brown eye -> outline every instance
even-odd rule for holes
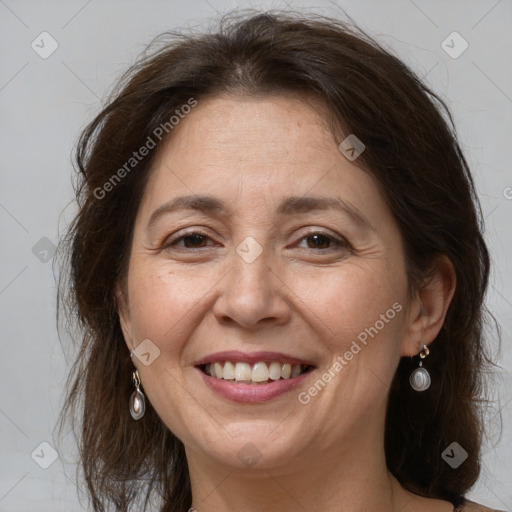
[[[177,240],[183,240],[185,245],[185,247],[190,248],[202,247],[203,246],[206,239],[206,237],[200,234],[191,234],[193,235],[188,235],[181,238]]]
[[[305,235],[301,240],[301,242],[305,240],[307,241],[307,249],[326,251],[329,250],[333,250],[340,247],[347,247],[348,243],[345,241],[324,233],[319,232],[315,232]]]
[[[175,247],[182,249],[199,249],[207,246],[206,244],[207,240],[211,240],[207,234],[200,232],[194,231],[182,235],[172,240],[165,244],[164,248]],[[183,245],[180,245],[180,242],[183,242]]]
[[[331,241],[330,237],[324,236],[326,235],[322,235],[316,234],[318,235],[312,235],[305,237],[307,239],[312,242],[309,248],[318,249],[324,249],[329,248]]]

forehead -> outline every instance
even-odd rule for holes
[[[188,193],[198,193],[197,184],[202,188],[230,187],[267,189],[281,187],[281,191],[301,195],[314,187],[331,187],[338,182],[341,176],[340,167],[349,168],[361,175],[361,180],[369,183],[372,179],[358,167],[344,158],[338,150],[338,143],[328,125],[326,107],[315,98],[295,95],[287,96],[272,95],[243,97],[223,96],[199,100],[197,105],[173,130],[160,149],[153,166],[149,189],[152,194],[158,193],[163,182],[182,188],[188,188]]]
[[[335,139],[328,127],[326,109],[316,98],[302,97],[295,94],[290,96],[221,96],[199,100],[197,105],[175,128],[162,148],[162,153],[170,151],[179,152],[181,159],[191,158],[196,162],[207,164],[210,158],[220,158],[224,161],[237,160],[241,162],[257,159],[264,165],[277,158],[286,162],[301,161],[314,155],[317,159],[336,145]]]

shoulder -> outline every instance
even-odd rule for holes
[[[507,512],[494,509],[489,508],[472,501],[465,499],[457,508],[456,508],[454,512]]]

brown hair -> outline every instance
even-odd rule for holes
[[[414,393],[407,380],[417,361],[402,357],[391,388],[385,431],[385,447],[388,468],[406,489],[424,496],[455,501],[474,484],[478,476],[483,423],[480,407],[485,365],[490,364],[483,342],[484,296],[488,282],[489,256],[483,237],[480,208],[468,166],[457,141],[453,123],[445,103],[418,79],[400,60],[358,28],[338,20],[312,15],[270,12],[254,15],[230,16],[222,20],[218,32],[189,35],[163,34],[122,78],[108,104],[81,135],[76,156],[78,175],[76,194],[79,210],[61,244],[65,269],[60,286],[60,304],[82,345],[70,376],[70,387],[62,416],[78,427],[81,464],[94,511],[126,510],[144,496],[144,511],[152,499],[160,500],[161,511],[183,512],[191,505],[190,482],[183,444],[168,430],[150,404],[143,421],[133,422],[127,407],[131,390],[131,362],[118,319],[115,286],[124,280],[130,252],[134,222],[156,151],[152,152],[98,198],[100,190],[164,122],[168,122],[170,114],[193,98],[197,101],[223,93],[252,95],[296,93],[318,97],[330,112],[334,132],[354,133],[367,147],[357,161],[373,175],[392,210],[403,236],[410,290],[415,291],[439,255],[446,255],[454,265],[457,287],[442,329],[431,345],[428,368],[433,379],[429,391]],[[442,451],[455,440],[469,453],[468,459],[454,471],[441,457]]]

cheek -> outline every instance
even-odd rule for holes
[[[307,278],[296,276],[293,291],[319,318],[332,334],[346,333],[357,334],[357,331],[374,324],[396,301],[403,305],[406,295],[406,282],[404,270],[398,264],[391,268],[386,264],[386,260],[346,263],[343,268],[338,268],[322,274],[318,271]]]
[[[373,260],[351,264],[340,270],[316,282],[315,293],[309,292],[309,301],[307,288],[298,291],[298,295],[303,297],[303,301],[313,310],[328,336],[327,340],[328,350],[333,358],[346,354],[345,360],[350,360],[350,366],[359,365],[382,370],[386,372],[385,368],[394,366],[399,353],[404,330],[404,318],[403,314],[406,298],[406,281],[405,272],[398,263],[390,266],[389,262]]]
[[[180,278],[175,272],[165,268],[165,266],[157,268],[149,262],[134,262],[133,269],[129,278],[130,309],[132,322],[132,329],[138,341],[149,337],[159,348],[172,349],[165,340],[180,338],[176,334],[183,330],[187,316],[193,311],[205,291],[197,287],[191,286],[191,282]]]
[[[194,280],[185,278],[177,272],[144,258],[132,261],[128,280],[132,329],[137,344],[148,338],[160,351],[159,355],[148,367],[136,360],[146,396],[165,424],[180,438],[193,442],[189,433],[193,424],[205,411],[191,399],[190,391],[194,396],[194,391],[186,389],[180,363],[180,358],[194,322],[198,321],[198,314],[205,314],[199,311],[201,298],[206,293]],[[181,411],[178,416],[175,411]]]

